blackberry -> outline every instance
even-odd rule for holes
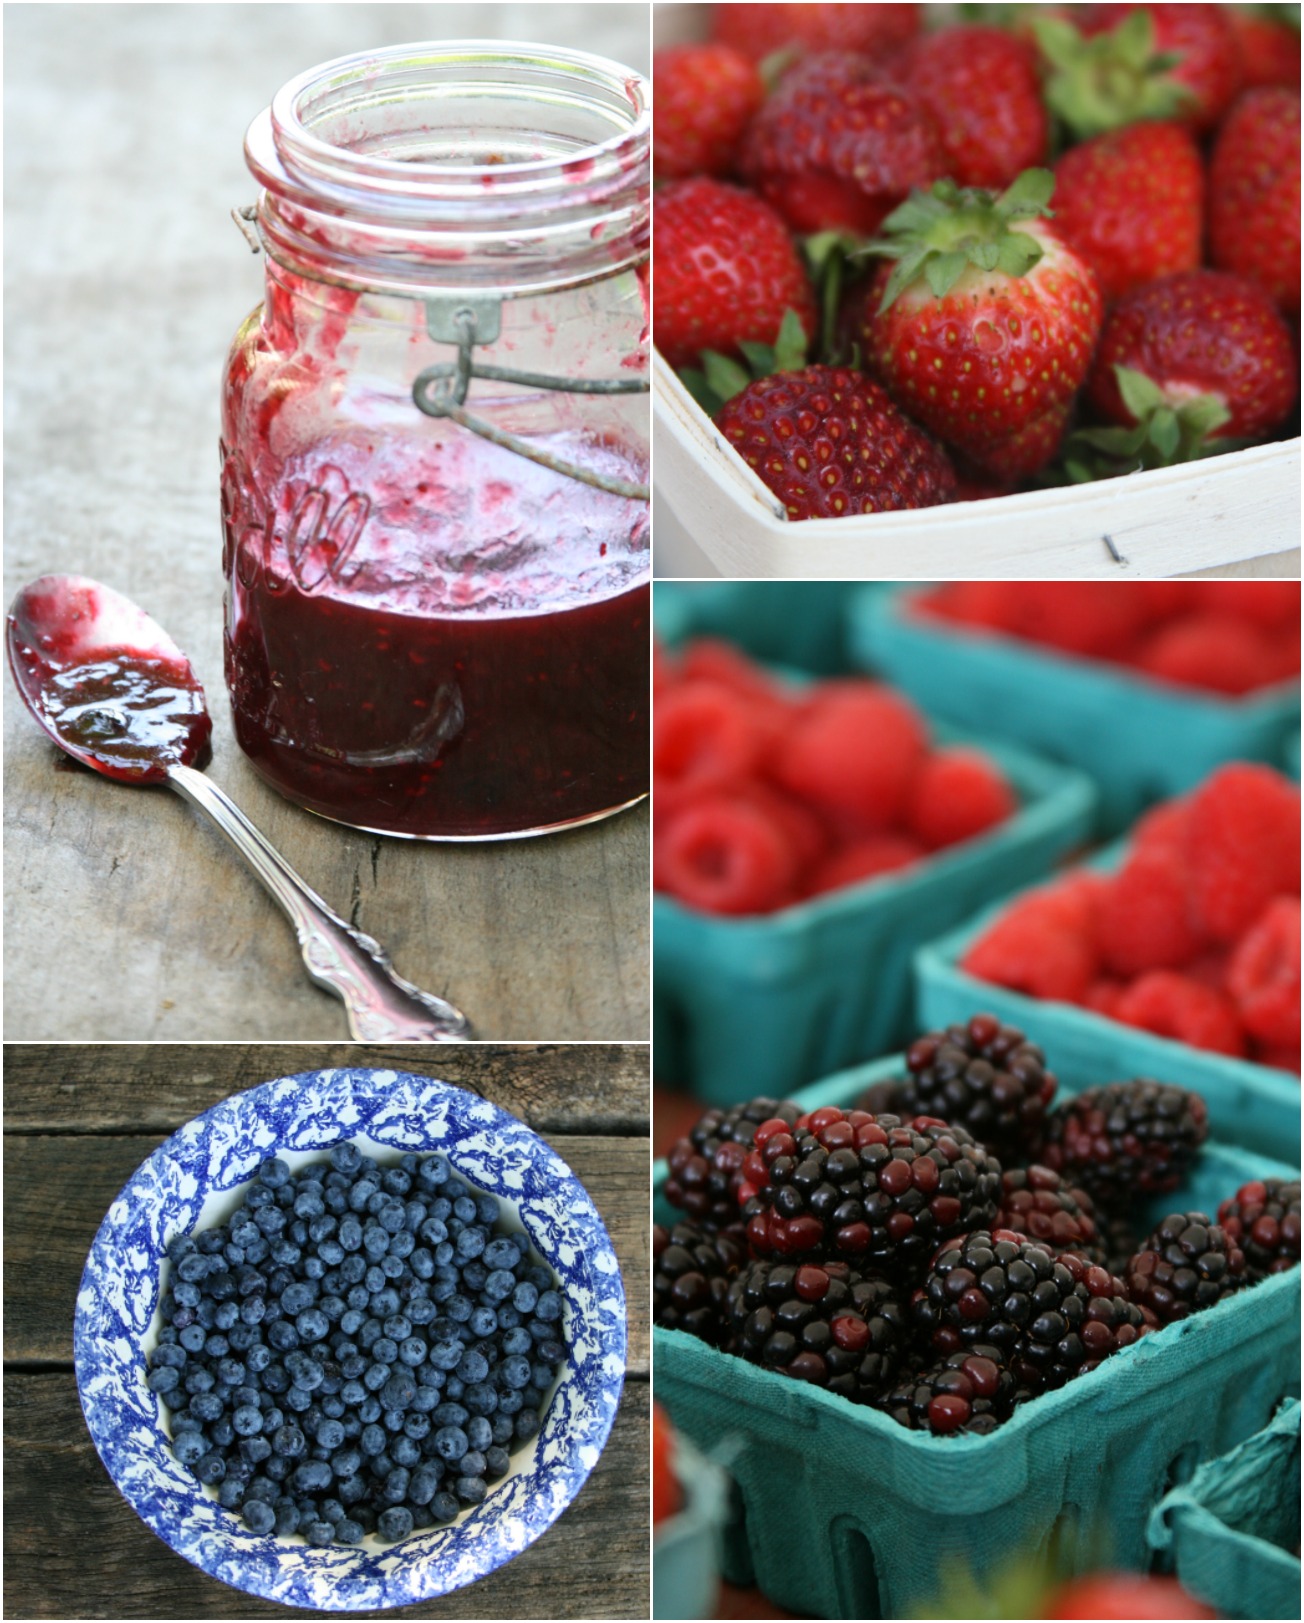
[[[1198,1094],[1148,1079],[1110,1084],[1085,1091],[1058,1107],[1048,1119],[1043,1162],[1075,1185],[1083,1187],[1100,1206],[1111,1212],[1125,1210],[1140,1196],[1171,1192],[1183,1182],[1208,1131],[1206,1104]]]
[[[1248,1283],[1244,1253],[1225,1231],[1200,1212],[1172,1214],[1164,1219],[1129,1263],[1125,1283],[1130,1300],[1150,1310],[1163,1325],[1213,1306]]]
[[[966,1023],[920,1036],[906,1053],[908,1075],[900,1085],[899,1113],[903,1116],[928,1115],[964,1128],[1008,1167],[1029,1164],[1040,1147],[1047,1111],[1056,1089],[1056,1077],[1047,1070],[1044,1052],[1015,1027],[1002,1024],[994,1015],[977,1014]]]
[[[997,1348],[980,1343],[951,1353],[942,1362],[916,1368],[900,1380],[877,1406],[904,1427],[941,1434],[988,1434],[1012,1414],[1016,1395],[1016,1382]]]
[[[1301,1182],[1271,1179],[1247,1183],[1231,1198],[1222,1202],[1218,1211],[1218,1222],[1230,1240],[1244,1251],[1247,1278],[1251,1282],[1299,1265],[1301,1253]]]
[[[1131,1216],[1111,1215],[1103,1222],[1102,1237],[1104,1253],[1103,1263],[1110,1273],[1125,1277],[1128,1263],[1141,1248],[1143,1235]]]
[[[1019,1399],[1058,1387],[1107,1355],[1136,1340],[1146,1327],[1143,1313],[1125,1298],[1120,1282],[1071,1252],[1057,1256],[1014,1232],[979,1230],[941,1247],[921,1287],[914,1294],[911,1305],[916,1324],[936,1349],[948,1353],[979,1344],[995,1347],[1017,1383]]]
[[[697,1221],[723,1227],[738,1220],[736,1192],[741,1166],[752,1146],[754,1130],[763,1122],[777,1118],[791,1126],[801,1113],[799,1105],[760,1096],[728,1110],[712,1109],[705,1113],[687,1135],[674,1144],[667,1157],[669,1173],[665,1187],[666,1197]]]
[[[870,1085],[855,1101],[853,1108],[879,1116],[886,1113],[908,1118],[912,1113],[901,1109],[901,1092],[903,1085],[900,1079],[886,1079]]]
[[[863,1403],[873,1400],[896,1374],[911,1334],[906,1308],[895,1287],[883,1278],[861,1273],[840,1262],[804,1263],[756,1261],[740,1272],[729,1287],[728,1304],[732,1333],[732,1350],[748,1360]]]
[[[1004,1171],[1000,1205],[991,1227],[1016,1231],[1054,1253],[1070,1249],[1092,1262],[1105,1263],[1105,1247],[1096,1219],[1094,1205],[1084,1190],[1072,1187],[1057,1173],[1035,1164],[1029,1168]]]
[[[749,1243],[755,1255],[836,1257],[901,1276],[918,1272],[941,1241],[991,1222],[1002,1189],[1000,1164],[963,1129],[923,1116],[907,1124],[896,1117],[827,1107],[801,1117],[790,1132],[777,1122],[760,1128],[740,1189]]]
[[[730,1282],[747,1257],[739,1228],[729,1232],[709,1232],[686,1220],[669,1229],[655,1224],[653,1232],[654,1286],[654,1323],[667,1328],[683,1330],[715,1346],[726,1346],[728,1337],[727,1295]]]

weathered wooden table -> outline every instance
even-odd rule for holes
[[[242,157],[244,129],[290,76],[337,55],[442,30],[463,35],[529,35],[602,52],[646,70],[649,28],[645,7],[600,5],[426,7],[346,4],[20,7],[6,18],[5,594],[48,571],[96,576],[144,606],[192,657],[215,719],[213,775],[329,903],[383,942],[406,977],[462,1006],[484,1039],[645,1039],[648,1031],[648,823],[645,808],[563,836],[478,847],[428,846],[345,831],[289,805],[258,779],[234,743],[222,678],[222,583],[217,468],[219,380],[231,336],[262,295],[262,271],[228,215],[257,195]],[[286,922],[218,835],[168,791],[125,789],[64,762],[25,716],[6,678],[4,703],[6,896],[5,1033],[9,1039],[343,1039],[343,1009],[308,982]]]
[[[648,1613],[648,1074],[646,1049],[599,1046],[456,1048],[433,1055],[427,1047],[160,1045],[22,1045],[5,1049],[5,1263],[4,1585],[7,1617],[152,1618],[277,1617],[296,1610],[261,1602],[206,1576],[157,1539],[117,1493],[95,1451],[82,1419],[72,1367],[72,1324],[81,1270],[95,1231],[121,1186],[166,1134],[227,1095],[278,1076],[344,1062],[422,1071],[479,1091],[539,1130],[582,1180],[603,1218],[621,1263],[629,1314],[629,1360],[624,1396],[610,1440],[590,1480],[557,1524],[505,1568],[450,1596],[385,1615],[456,1618],[647,1617]]]

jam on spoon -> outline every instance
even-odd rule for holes
[[[8,615],[7,649],[17,688],[31,713],[62,750],[99,773],[122,782],[167,785],[214,819],[292,920],[310,976],[345,1001],[352,1036],[365,1040],[458,1040],[468,1035],[468,1021],[455,1007],[396,976],[381,946],[330,910],[221,791],[198,771],[211,757],[211,724],[201,686],[185,654],[155,622],[123,596],[84,576],[44,576],[20,591]]]

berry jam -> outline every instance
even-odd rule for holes
[[[238,741],[260,774],[299,805],[354,826],[407,836],[481,838],[544,830],[604,815],[647,791],[649,602],[645,506],[584,485],[476,439],[463,446],[356,434],[316,444],[278,463],[274,486],[230,450],[224,454],[223,490],[228,588],[227,673]],[[558,435],[550,450],[610,473],[639,477],[643,472],[608,443]]]

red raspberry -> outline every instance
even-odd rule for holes
[[[794,855],[780,829],[754,805],[733,797],[716,796],[700,799],[674,815],[656,839],[654,883],[689,906],[713,913],[742,914],[768,912],[790,900],[796,865]]]
[[[1244,1056],[1246,1050],[1238,1016],[1228,997],[1181,974],[1160,969],[1139,977],[1120,997],[1115,1016],[1117,1020],[1199,1048],[1238,1057]]]
[[[698,682],[673,688],[658,699],[653,720],[653,777],[658,813],[672,811],[694,795],[738,786],[754,772],[767,740],[767,731],[756,708],[718,684]]]
[[[1107,1018],[1116,1019],[1119,1001],[1126,989],[1124,983],[1112,979],[1102,978],[1092,982],[1082,1000],[1084,1007]]]
[[[1148,847],[1132,853],[1105,893],[1099,913],[1099,944],[1105,970],[1125,978],[1153,969],[1181,967],[1199,950],[1200,942],[1188,918],[1187,894],[1189,879],[1183,854],[1171,847]]]
[[[968,747],[939,748],[925,759],[918,773],[906,811],[906,825],[930,849],[936,850],[976,836],[1011,817],[1019,807],[1016,796],[1001,771],[982,752]]]
[[[792,849],[799,875],[804,874],[825,857],[830,847],[830,835],[818,815],[807,806],[767,784],[758,781],[743,785],[735,792],[736,797],[754,806],[780,829]]]
[[[957,582],[940,586],[914,601],[910,609],[914,614],[951,620],[992,630],[1013,631],[1017,621],[1008,584],[1003,582]]]
[[[1280,897],[1273,900],[1235,948],[1228,970],[1227,987],[1247,1031],[1261,1044],[1283,1049],[1298,1049],[1301,1039],[1300,992],[1301,958],[1301,906],[1297,898]]]
[[[765,87],[758,68],[747,56],[725,43],[680,45],[656,52],[653,64],[656,98],[654,164],[655,180],[681,178],[697,174],[726,175],[731,168],[735,149],[749,121],[764,100]]]
[[[1244,933],[1276,894],[1298,894],[1300,881],[1300,791],[1269,767],[1236,761],[1216,771],[1191,798],[1187,835],[1187,858],[1191,876],[1191,905],[1194,922],[1210,941],[1232,943]]]
[[[683,648],[680,654],[680,674],[684,682],[708,682],[729,690],[751,705],[757,706],[778,723],[794,705],[786,690],[759,665],[730,643],[721,639],[707,637],[697,639]]]
[[[871,682],[822,683],[786,738],[779,740],[770,769],[779,785],[815,807],[850,832],[878,832],[897,824],[929,742],[926,725],[910,701],[888,688]]]
[[[868,837],[845,846],[831,853],[817,865],[806,886],[807,892],[813,895],[835,890],[908,867],[924,859],[927,853],[919,843],[903,835],[888,833]]]
[[[1020,635],[1067,652],[1093,657],[1107,657],[1119,653],[1149,618],[1145,600],[1133,592],[1119,592],[1115,584],[1072,582],[1030,582],[1008,585],[1015,607]]]
[[[1301,583],[1277,580],[1222,580],[1185,584],[1193,602],[1204,612],[1235,617],[1264,629],[1278,630],[1291,626],[1298,628],[1301,605]]]
[[[1134,826],[1131,835],[1131,846],[1133,854],[1160,849],[1176,852],[1184,858],[1189,818],[1189,806],[1186,800],[1175,799],[1158,804],[1146,812]]]
[[[977,977],[1036,997],[1077,1002],[1084,997],[1097,971],[1094,948],[1085,937],[1057,921],[1056,907],[1063,904],[1050,892],[1036,893],[1010,908],[966,954],[961,966]]]
[[[1271,662],[1263,644],[1263,631],[1229,615],[1201,614],[1176,620],[1156,630],[1141,647],[1135,662],[1141,669],[1164,681],[1237,696],[1266,685],[1272,678]]]

